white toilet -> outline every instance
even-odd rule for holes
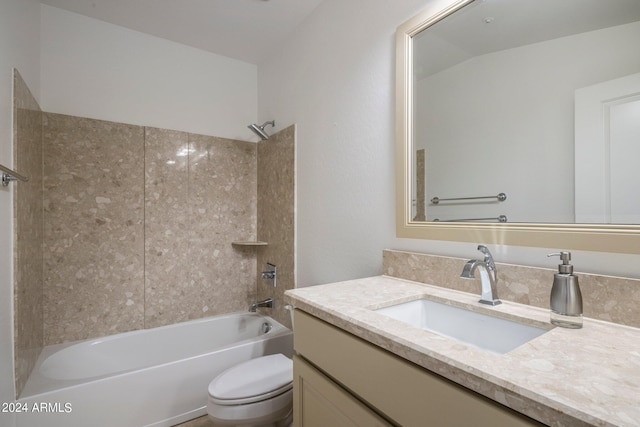
[[[207,411],[215,426],[272,427],[290,426],[292,420],[293,380],[293,369],[292,360],[281,354],[274,354],[253,359],[239,364],[225,371],[219,375],[209,384]]]

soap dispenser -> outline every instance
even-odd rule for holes
[[[573,267],[569,262],[571,259],[571,252],[564,251],[547,255],[548,257],[555,256],[559,256],[563,263],[558,266],[558,273],[554,274],[554,279],[550,297],[551,317],[550,319],[552,324],[562,327],[575,329],[582,328],[583,322],[582,316],[583,310],[582,297],[577,276],[573,275]]]

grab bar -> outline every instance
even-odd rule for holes
[[[0,171],[2,172],[1,177],[2,186],[8,186],[11,181],[20,180],[18,181],[28,182],[29,178],[22,175],[0,164]]]
[[[432,221],[436,222],[461,222],[484,221],[496,221],[502,223],[506,223],[507,221],[507,216],[505,215],[501,215],[496,218],[497,217],[481,218],[477,218],[457,219],[441,220],[436,218]]]
[[[444,201],[455,201],[464,200],[487,199],[491,199],[495,198],[499,201],[504,201],[508,198],[507,197],[505,193],[499,193],[498,195],[494,196],[482,196],[472,197],[454,198],[450,198],[442,199],[438,197],[434,197],[431,199],[431,203],[434,204],[439,204],[439,202]]]

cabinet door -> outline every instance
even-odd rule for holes
[[[349,393],[299,357],[294,355],[294,426],[299,427],[316,427],[339,426],[343,427],[360,426],[382,427],[392,426]]]

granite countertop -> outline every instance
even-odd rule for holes
[[[478,303],[479,296],[435,286],[384,276],[379,276],[286,291],[285,299],[295,307],[383,348],[401,357],[544,423],[555,426],[638,426],[640,422],[640,329],[586,318],[582,329],[553,328],[549,323],[549,310],[504,301],[501,305],[490,307]],[[426,298],[536,325],[551,328],[548,332],[505,354],[495,354],[399,321],[371,310],[420,298]]]

